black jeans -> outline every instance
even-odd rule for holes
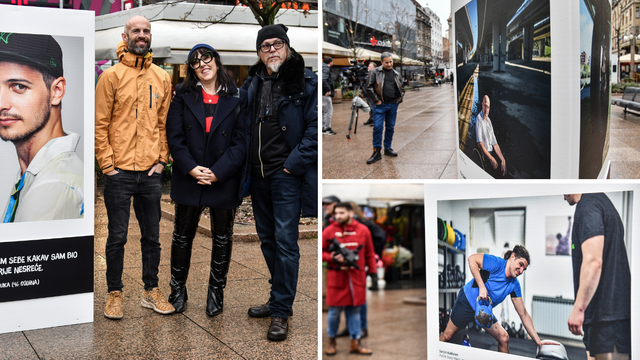
[[[158,267],[160,260],[161,249],[159,239],[159,224],[161,216],[160,200],[162,192],[161,188],[162,174],[155,173],[148,177],[148,171],[127,171],[118,169],[117,175],[105,176],[104,196],[108,219],[108,236],[106,245],[107,279],[108,291],[121,290],[123,286],[122,279],[124,256],[124,247],[127,241],[131,201],[133,196],[133,207],[141,230],[142,270],[142,278],[145,290],[150,290],[158,286]]]

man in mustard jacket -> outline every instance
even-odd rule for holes
[[[126,22],[122,36],[123,41],[118,44],[117,53],[120,62],[107,70],[100,76],[96,87],[95,134],[95,147],[97,160],[105,176],[104,195],[109,224],[106,251],[108,295],[104,315],[111,319],[123,318],[122,305],[122,277],[125,247],[129,221],[131,196],[141,232],[141,239],[144,291],[141,305],[162,314],[169,314],[175,311],[174,307],[166,301],[158,286],[158,268],[161,250],[159,240],[160,205],[162,172],[168,160],[169,153],[165,128],[166,118],[171,99],[171,78],[165,71],[152,63],[150,22],[142,16],[134,16]]]

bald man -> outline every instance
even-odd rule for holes
[[[490,105],[490,99],[486,94],[483,99],[482,110],[477,117],[476,126],[476,134],[477,146],[484,158],[488,161],[490,168],[490,174],[497,178],[506,176],[506,162],[501,151],[496,139],[491,121],[489,117]]]
[[[120,62],[107,70],[100,76],[96,88],[95,115],[95,150],[98,163],[105,176],[104,196],[108,219],[108,236],[106,244],[106,252],[108,294],[104,315],[111,319],[123,318],[122,303],[122,278],[124,255],[130,213],[131,197],[141,233],[143,295],[141,305],[162,314],[169,314],[175,311],[174,307],[166,301],[158,286],[158,268],[161,250],[159,240],[160,204],[163,168],[167,164],[169,153],[165,128],[166,117],[170,103],[171,79],[165,71],[152,63],[150,22],[142,16],[134,16],[127,21],[116,51]]]
[[[600,193],[584,194],[565,194],[564,198],[570,206],[576,206],[572,233],[571,256],[573,268],[573,278],[575,302],[568,319],[569,330],[575,335],[582,336],[589,360],[629,360],[631,352],[631,276],[625,241],[624,226],[617,210],[607,195]]]

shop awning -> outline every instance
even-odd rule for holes
[[[380,53],[362,48],[357,48],[358,60],[361,60],[381,61],[380,57],[381,53]]]
[[[404,59],[403,57],[403,65],[416,66],[424,66],[424,63],[420,61],[405,57]]]
[[[322,46],[322,52],[323,56],[330,56],[335,59],[337,57],[347,58],[348,57],[353,57],[353,54],[351,50],[325,41],[323,41]]]
[[[619,58],[620,63],[630,63],[631,59],[631,54],[627,54],[625,55],[624,55]],[[634,57],[634,63],[636,63],[640,62],[640,55],[638,54],[637,53]]]
[[[208,27],[198,26],[198,23],[185,21],[160,20],[152,22],[152,49],[155,57],[168,64],[185,64],[188,53],[192,46],[199,43],[207,43],[215,48],[219,52],[223,64],[229,66],[245,66],[253,64],[259,59],[255,48],[257,32],[261,29],[259,25],[223,23],[214,24]],[[318,58],[316,41],[309,40],[318,38],[318,30],[314,27],[299,27],[289,26],[288,34],[291,46],[302,55],[305,61],[305,65],[317,71]],[[113,28],[95,31],[95,50],[96,60],[116,60],[116,46],[121,40],[122,26]]]

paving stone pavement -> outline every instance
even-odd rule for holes
[[[610,148],[609,153],[612,160],[610,174],[610,179],[636,179],[640,178],[640,114],[636,113],[625,113],[621,107],[611,105],[611,113]],[[614,94],[617,95],[621,97],[621,94]]]
[[[124,265],[124,319],[111,321],[103,316],[107,289],[105,275],[106,271],[105,250],[107,231],[106,209],[100,192],[96,202],[94,284],[94,322],[90,323],[19,332],[0,334],[0,359],[100,359],[104,358],[131,359],[187,359],[191,358],[232,359],[316,359],[318,348],[317,276],[318,262],[317,239],[299,239],[301,255],[297,294],[293,309],[294,314],[290,319],[290,332],[287,340],[277,343],[266,340],[266,333],[271,319],[252,319],[247,314],[248,307],[262,304],[269,298],[268,270],[258,242],[238,242],[234,244],[225,296],[224,313],[212,318],[205,314],[206,291],[211,250],[211,239],[198,233],[194,240],[192,264],[187,285],[189,296],[186,312],[179,314],[161,315],[140,306],[143,284],[141,278],[141,254],[139,242],[139,228],[132,209]],[[160,286],[166,297],[170,292],[170,251],[173,223],[163,218],[160,224],[160,239],[162,250],[159,274]]]
[[[322,135],[322,179],[419,179],[456,178],[457,160],[454,155],[456,148],[456,120],[453,85],[445,84],[437,87],[423,87],[418,91],[407,91],[403,102],[399,105],[392,145],[393,150],[398,151],[398,157],[383,156],[382,160],[370,165],[365,164],[373,152],[372,141],[373,127],[361,125],[368,119],[368,113],[361,113],[356,134],[351,134],[351,141],[346,140],[351,112],[349,100],[335,105],[331,125],[337,136]]]
[[[373,291],[367,290],[367,307],[368,337],[361,340],[363,345],[374,353],[370,356],[353,355],[349,353],[350,345],[349,337],[336,338],[336,346],[337,352],[335,356],[327,356],[324,352],[328,345],[327,326],[327,312],[322,313],[322,350],[324,359],[357,359],[364,358],[373,360],[378,359],[406,359],[411,360],[426,359],[427,355],[426,328],[426,306],[403,303],[403,299],[410,297],[426,297],[426,289],[410,289],[408,290],[385,290]],[[344,315],[341,315],[340,329],[345,327]]]
[[[392,146],[399,155],[395,158],[383,155],[382,160],[370,165],[365,164],[372,152],[372,127],[361,125],[368,117],[367,113],[361,113],[356,134],[351,134],[351,142],[346,139],[351,112],[349,100],[333,106],[332,129],[338,134],[333,136],[321,135],[322,157],[322,179],[457,179],[456,136],[456,126],[455,99],[453,86],[446,84],[439,87],[422,87],[420,91],[407,91],[403,103],[399,105],[395,131]],[[619,106],[611,106],[610,158],[611,160],[610,179],[640,179],[640,113],[625,112]],[[621,94],[612,94],[612,97],[621,97]]]

